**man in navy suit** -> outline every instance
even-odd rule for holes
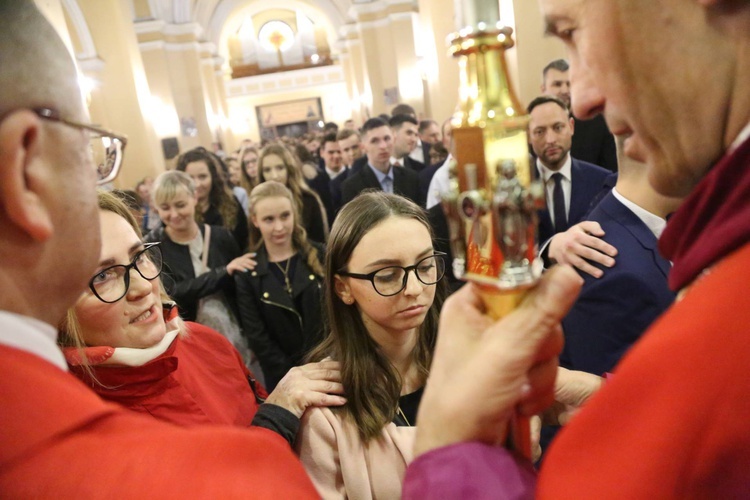
[[[362,128],[363,138],[363,145],[367,158],[367,164],[358,171],[350,173],[341,186],[342,192],[342,205],[351,200],[364,190],[369,189],[381,190],[401,195],[408,198],[420,205],[419,182],[417,173],[411,169],[392,166],[390,161],[393,153],[393,135],[390,127],[385,121],[379,118],[371,118],[365,122]]]
[[[681,198],[671,198],[658,194],[647,181],[647,165],[622,157],[616,186],[592,210],[586,219],[598,223],[604,233],[602,240],[618,250],[614,265],[610,269],[594,263],[603,273],[599,279],[581,271],[585,282],[578,300],[563,321],[565,344],[559,363],[564,367],[601,375],[612,370],[629,347],[638,340],[647,327],[674,301],[675,294],[668,288],[667,279],[671,264],[658,253],[657,241],[666,223],[666,216],[675,211],[681,202]]]
[[[588,212],[592,202],[602,189],[610,172],[598,166],[572,158],[570,152],[574,130],[574,123],[567,107],[563,102],[553,96],[539,96],[527,106],[530,117],[529,128],[529,141],[536,156],[537,173],[546,186],[547,209],[539,212],[539,242],[547,242],[554,234],[566,231],[569,227],[581,221]]]
[[[329,226],[332,225],[336,210],[335,200],[338,198],[333,194],[332,181],[342,175],[346,176],[347,169],[344,161],[341,147],[336,134],[330,133],[323,137],[320,148],[321,156],[324,163],[323,168],[315,178],[308,182],[309,187],[316,191],[321,199],[326,210]]]

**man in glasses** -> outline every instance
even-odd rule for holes
[[[266,429],[180,428],[139,416],[102,400],[68,373],[66,363],[56,344],[56,325],[85,288],[98,261],[100,245],[95,183],[111,181],[117,174],[126,140],[121,136],[89,125],[77,84],[77,75],[65,46],[31,1],[0,1],[0,243],[0,497],[186,497],[259,497],[314,498],[317,494],[285,441]],[[92,287],[104,301],[115,301],[127,285],[124,273],[153,276],[156,264],[145,258],[133,262],[131,267],[109,268],[110,275],[95,277]]]
[[[662,255],[672,262],[668,286],[678,294],[676,302],[655,322],[619,363],[612,378],[559,435],[544,462],[535,494],[537,498],[655,499],[676,498],[747,498],[750,491],[750,379],[746,371],[750,360],[750,296],[747,289],[750,264],[750,94],[750,1],[738,0],[539,0],[548,34],[560,38],[569,53],[573,113],[584,120],[602,113],[614,135],[624,137],[624,154],[647,164],[650,185],[661,195],[687,197],[668,222],[658,242]],[[553,364],[541,370],[528,368],[558,350],[545,342],[556,337],[533,333],[515,312],[486,333],[443,330],[419,412],[417,453],[432,450],[417,458],[407,476],[417,487],[404,487],[404,498],[429,498],[431,490],[446,498],[492,498],[532,496],[518,478],[532,479],[528,469],[514,468],[515,458],[496,445],[500,425],[517,407],[528,414],[536,409],[527,404],[534,395],[552,398]],[[558,288],[549,301],[529,300],[520,308],[564,314],[576,287],[556,279],[571,271],[563,267],[543,279],[538,292]],[[481,316],[467,291],[445,304],[440,324],[481,324]],[[420,474],[419,465],[439,465],[442,474]],[[460,408],[461,425],[451,418],[451,408]],[[688,56],[689,65],[674,64]],[[505,341],[515,350],[501,350]],[[500,364],[494,354],[507,360]]]

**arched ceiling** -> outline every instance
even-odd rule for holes
[[[271,4],[266,0],[203,0],[196,2],[193,20],[203,26],[205,40],[213,43],[219,54],[225,61],[229,61],[228,46],[228,38],[239,29],[245,18],[269,9],[287,9],[301,12],[317,25],[323,27],[327,34],[329,44],[333,48],[338,37],[339,28],[346,23],[346,11],[351,7],[350,0],[276,0]]]
[[[347,21],[347,13],[352,5],[351,0],[276,0],[271,4],[266,0],[192,0],[194,7],[192,20],[203,26],[205,30],[204,35],[206,39],[220,47],[226,32],[230,27],[238,28],[244,15],[252,15],[270,8],[283,8],[301,11],[316,23],[326,27],[331,42],[335,42],[339,30]],[[178,1],[191,1],[189,0],[173,0]]]

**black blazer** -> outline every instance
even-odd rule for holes
[[[446,162],[442,161],[426,167],[419,172],[419,179],[420,195],[425,202],[425,205],[429,192],[429,187],[432,180],[436,172],[436,171]]]
[[[362,156],[355,160],[352,165],[350,169],[352,174],[357,172],[368,164],[368,160],[366,155],[362,155]]]
[[[589,120],[581,120],[575,119],[574,134],[572,138],[571,156],[580,160],[594,164],[602,167],[613,172],[617,171],[618,167],[615,141],[607,126],[605,119],[602,115],[598,115],[594,118]]]
[[[181,317],[187,321],[195,321],[199,300],[221,290],[233,311],[238,315],[234,283],[232,277],[227,273],[226,265],[241,254],[238,245],[230,232],[222,226],[211,226],[211,232],[207,265],[211,270],[196,278],[188,245],[173,242],[167,234],[164,227],[155,228],[144,238],[144,242],[160,242],[163,256],[163,269],[161,278],[167,292],[177,304]],[[199,224],[201,233],[205,235],[204,224]]]
[[[363,191],[368,189],[383,190],[377,178],[368,165],[356,172],[349,175],[342,185],[342,205],[349,202]],[[424,206],[419,189],[419,178],[417,173],[407,168],[399,167],[393,167],[394,189],[394,193],[398,194],[410,199],[419,205]]]
[[[305,228],[309,239],[315,241],[322,243],[326,241],[326,229],[327,221],[323,218],[326,216],[324,207],[312,193],[303,191],[302,194],[302,207],[300,207],[303,228]]]
[[[331,227],[336,216],[342,205],[342,184],[354,170],[350,167],[338,175],[335,179],[331,180],[329,186],[331,194],[331,198],[333,207],[333,214],[331,222]]]
[[[291,298],[275,275],[270,271],[267,252],[262,245],[257,253],[255,270],[247,273],[235,273],[237,299],[243,331],[248,339],[250,347],[258,358],[265,377],[267,391],[272,390],[289,369],[302,363],[307,352],[321,341],[323,331],[322,322],[322,277],[315,275],[309,267],[301,253],[297,257],[292,280],[293,292]],[[311,242],[316,249],[322,266],[325,251],[323,246]]]
[[[331,180],[327,172],[323,168],[314,179],[310,179],[306,181],[308,186],[314,191],[316,192],[322,203],[325,210],[329,226],[332,225],[334,212],[331,194],[330,185]]]
[[[403,165],[407,168],[412,170],[418,173],[425,168],[425,164],[414,159],[406,155],[403,159]]]

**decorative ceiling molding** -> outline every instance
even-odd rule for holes
[[[62,4],[68,17],[76,32],[77,38],[80,44],[80,53],[76,53],[76,58],[80,60],[88,60],[97,58],[97,51],[90,32],[85,18],[76,0],[63,0]]]

